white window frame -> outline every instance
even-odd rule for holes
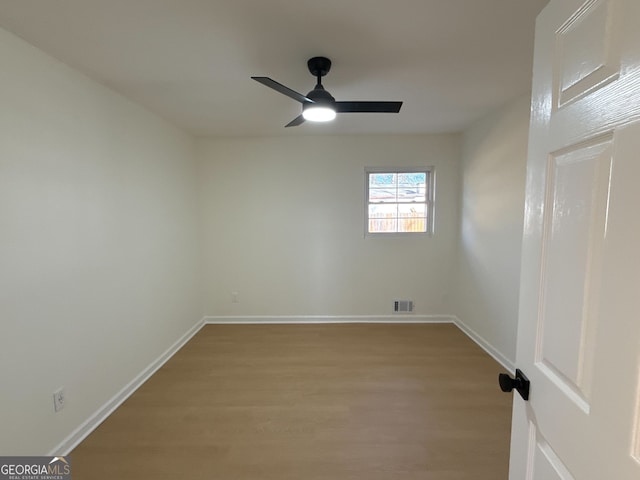
[[[436,183],[435,181],[436,175],[434,166],[425,167],[417,166],[415,167],[365,167],[365,172],[364,179],[365,183],[364,196],[364,231],[366,237],[382,237],[387,238],[391,237],[424,236],[430,237],[434,234],[435,216],[435,189]],[[426,228],[426,232],[369,232],[369,205],[373,202],[369,202],[369,176],[374,173],[427,173],[427,194],[425,200],[427,216]]]

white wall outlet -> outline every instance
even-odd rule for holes
[[[239,303],[239,294],[237,291],[233,291],[232,293],[231,291],[231,302],[234,303]]]
[[[54,412],[58,412],[64,408],[65,402],[65,394],[63,386],[53,393],[54,407]]]

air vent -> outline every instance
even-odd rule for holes
[[[413,301],[409,300],[395,300],[394,303],[393,309],[394,313],[409,313],[413,312]]]

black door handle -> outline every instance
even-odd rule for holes
[[[525,401],[529,401],[530,382],[520,369],[516,369],[516,374],[515,378],[511,378],[508,374],[499,374],[499,383],[500,387],[503,392],[510,392],[515,389],[516,389],[521,396]]]

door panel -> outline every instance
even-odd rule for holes
[[[604,257],[599,315],[606,320],[599,329],[594,372],[594,380],[599,388],[593,392],[593,423],[594,449],[600,457],[598,449],[607,453],[606,461],[610,472],[615,472],[618,476],[601,478],[640,479],[640,464],[637,460],[634,439],[637,433],[637,403],[640,373],[640,257],[638,250],[640,235],[640,216],[637,211],[640,204],[640,189],[637,182],[640,177],[640,163],[637,156],[640,151],[640,122],[617,129],[614,139],[614,167],[612,173],[610,201]]]
[[[534,456],[532,462],[533,468],[531,480],[575,480],[564,464],[546,441],[539,436],[535,439]],[[532,428],[536,428],[532,424]]]
[[[619,31],[610,27],[616,22],[617,4],[616,0],[596,0],[585,3],[557,32],[554,68],[555,85],[554,92],[556,100],[553,105],[559,107],[603,87],[618,78],[620,69]]]
[[[543,227],[542,277],[543,281],[541,313],[536,363],[562,391],[570,391],[578,406],[588,413],[591,384],[595,331],[600,320],[596,315],[601,267],[602,248],[605,236],[608,206],[610,174],[612,166],[611,138],[581,145],[549,156],[546,203],[551,207],[546,210]]]

